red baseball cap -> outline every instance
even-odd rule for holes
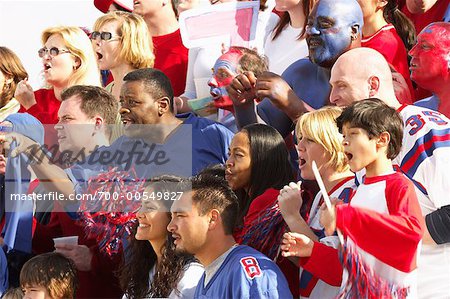
[[[110,6],[110,5],[114,3],[119,6],[130,12],[133,10],[133,0],[94,0],[94,4],[97,9],[104,13],[107,13]]]

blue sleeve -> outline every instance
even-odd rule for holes
[[[285,138],[289,133],[293,131],[294,125],[291,119],[282,111],[273,105],[271,101],[267,97],[257,105],[257,112],[260,118],[267,124],[273,127]]]
[[[96,176],[102,171],[99,169],[92,169],[86,168],[81,165],[77,164],[76,164],[70,168],[65,170],[70,180],[73,182],[75,194],[82,194],[87,188],[87,183],[90,177]]]
[[[0,296],[4,294],[4,293],[8,288],[8,277],[7,260],[4,252],[2,248],[0,248],[0,292]]]
[[[439,105],[439,101],[437,97],[436,96],[432,96],[415,102],[414,105],[417,106],[430,109],[433,110],[438,111]]]

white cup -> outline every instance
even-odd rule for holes
[[[62,245],[78,245],[78,236],[69,236],[67,237],[53,238],[53,239],[55,246]]]

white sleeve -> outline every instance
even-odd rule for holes
[[[195,85],[194,76],[194,69],[198,54],[201,49],[202,48],[191,48],[193,49],[189,49],[188,58],[188,64],[186,81],[185,90],[183,94],[180,96],[183,96],[189,99],[193,99],[197,98]]]
[[[436,209],[446,205],[450,205],[450,196],[448,196],[450,188],[450,178],[447,176],[450,168],[450,147],[439,147],[434,150],[433,154],[425,159],[418,168],[413,178],[415,180],[423,184],[427,191],[430,199],[434,204]]]
[[[188,268],[184,272],[182,277],[179,282],[177,286],[178,292],[174,289],[169,296],[169,299],[182,299],[180,298],[187,299],[194,298],[195,291],[199,281],[202,276],[204,272],[204,267],[200,264],[195,262],[188,265]]]

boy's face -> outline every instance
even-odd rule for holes
[[[347,157],[348,163],[350,167],[351,171],[356,172],[369,167],[373,164],[377,157],[377,149],[376,138],[369,139],[369,135],[365,130],[360,128],[350,127],[349,123],[344,124],[342,129],[342,133],[344,137],[343,141],[344,151]]]
[[[42,286],[26,286],[28,287],[23,287],[24,297],[22,298],[27,299],[55,299],[57,298],[52,298],[46,288]]]

